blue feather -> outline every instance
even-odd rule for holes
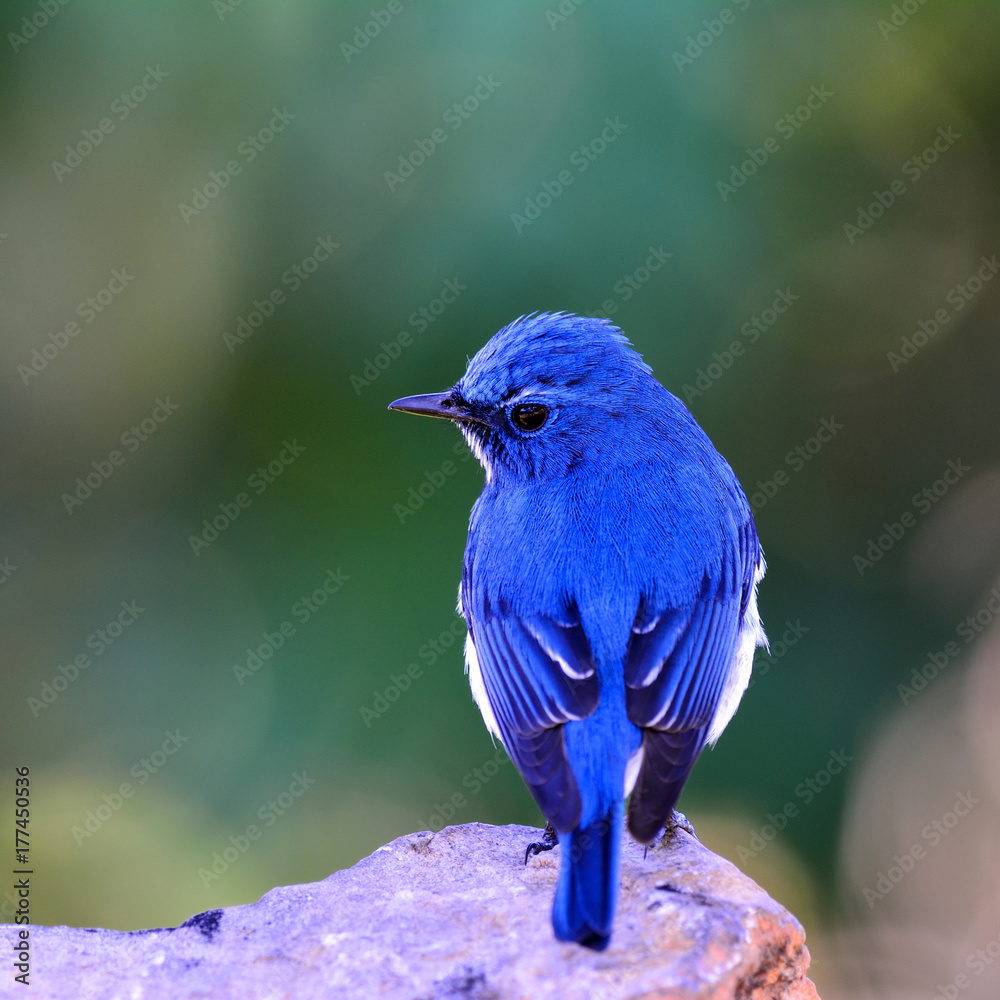
[[[559,940],[579,943],[596,950],[603,950],[609,942],[618,889],[623,810],[620,802],[612,806],[608,813],[589,826],[574,829],[561,841],[560,848],[562,858],[553,909],[553,926]]]

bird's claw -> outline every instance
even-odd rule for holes
[[[671,815],[666,825],[665,833],[671,833],[678,828],[683,829],[693,837],[697,838],[694,828],[685,815],[677,810],[672,810]]]
[[[524,863],[526,866],[529,858],[543,852],[552,850],[558,843],[558,836],[551,824],[547,822],[543,834],[543,839],[539,842],[532,842],[527,845]]]
[[[665,838],[669,838],[673,836],[676,830],[682,829],[697,839],[697,836],[693,826],[684,814],[676,810],[672,810],[670,816],[665,825],[661,836]],[[644,861],[646,858],[651,845],[645,845],[644,852]]]

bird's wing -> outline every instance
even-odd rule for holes
[[[697,756],[701,750],[733,672],[742,623],[753,596],[760,551],[752,520],[734,530],[734,544],[725,548],[720,568],[704,574],[700,591],[694,602],[653,613],[642,605],[634,623],[625,660],[626,706],[630,720],[643,730],[643,758],[629,810],[629,827],[639,840],[649,841],[664,823]]]
[[[470,657],[470,672],[477,670],[501,740],[547,818],[559,830],[568,830],[578,824],[581,807],[580,793],[564,752],[563,723],[588,717],[597,707],[599,696],[598,681],[589,643],[577,616],[569,612],[562,622],[545,616],[518,617],[513,615],[484,617],[469,614],[470,637],[474,648]]]

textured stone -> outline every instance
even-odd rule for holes
[[[600,954],[554,940],[549,917],[560,849],[523,862],[525,845],[541,833],[529,827],[471,824],[401,837],[352,867],[317,883],[275,888],[256,903],[197,914],[178,928],[133,932],[32,927],[32,986],[27,990],[7,980],[0,985],[3,995],[72,1000],[184,1000],[202,998],[253,1000],[355,998],[397,1000],[633,1000],[734,1000],[819,1000],[805,973],[810,959],[798,921],[739,871],[680,829],[647,852],[626,837],[619,906],[610,947]],[[0,928],[5,955],[11,953],[15,927]]]

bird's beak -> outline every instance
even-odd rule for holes
[[[469,420],[474,419],[463,406],[454,400],[450,390],[445,392],[417,395],[401,398],[389,404],[388,408],[414,414],[456,420]]]

